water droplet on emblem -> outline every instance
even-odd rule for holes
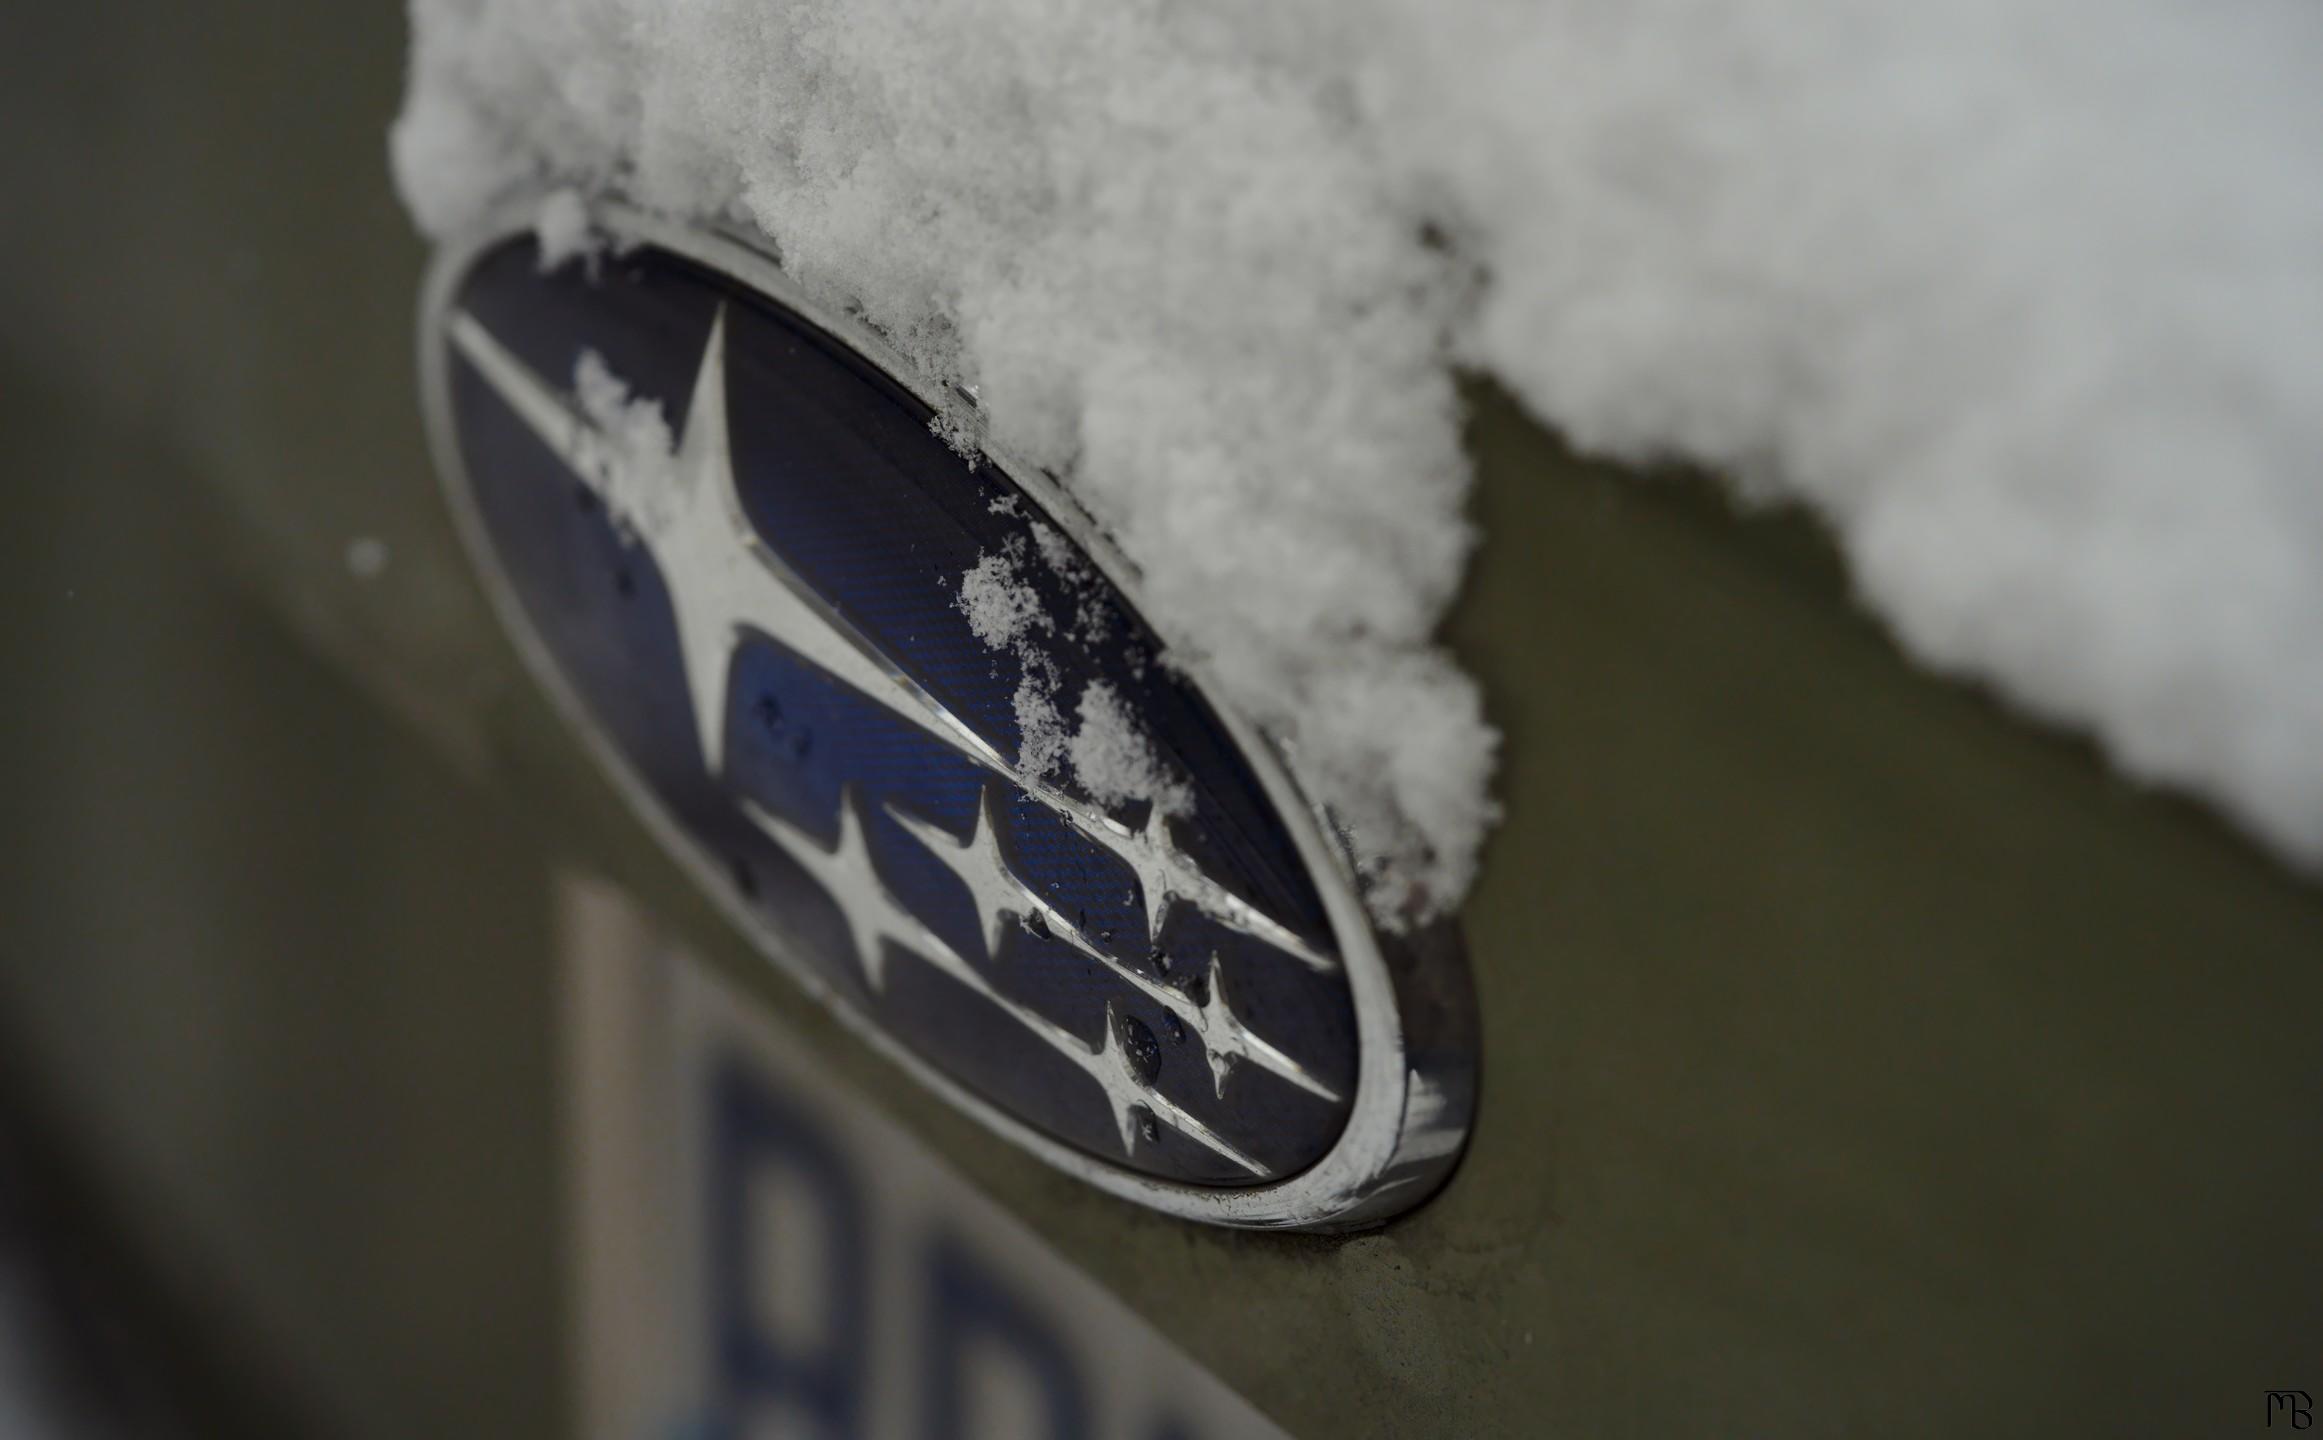
[[[1162,1063],[1160,1045],[1151,1028],[1135,1017],[1123,1015],[1117,1019],[1117,1031],[1128,1068],[1140,1084],[1151,1088]]]

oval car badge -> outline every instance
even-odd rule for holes
[[[421,321],[424,399],[439,467],[468,546],[526,660],[654,829],[764,951],[925,1080],[1005,1136],[1107,1190],[1185,1217],[1249,1227],[1352,1228],[1411,1206],[1442,1182],[1465,1140],[1474,1092],[1474,1008],[1454,931],[1388,936],[1368,923],[1345,856],[1268,743],[1170,664],[1128,596],[1127,568],[1047,478],[993,456],[967,462],[938,435],[936,392],[864,328],[812,301],[768,258],[738,241],[612,205],[592,216],[612,247],[589,262],[544,269],[525,208],[438,257]],[[1147,801],[1108,806],[1053,768],[1025,764],[1017,701],[1029,665],[1063,710],[1102,684],[1174,778],[1170,813]],[[992,554],[1048,557],[1018,571],[1053,623],[1034,652],[989,649],[960,603],[961,578]]]

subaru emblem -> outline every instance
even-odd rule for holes
[[[527,663],[659,836],[765,953],[928,1083],[1014,1142],[1105,1189],[1180,1216],[1236,1226],[1341,1229],[1375,1222],[1429,1195],[1456,1161],[1472,1114],[1475,1026],[1464,961],[1450,926],[1397,936],[1366,916],[1351,860],[1269,739],[1227,711],[1139,616],[1133,574],[1052,479],[963,440],[966,401],[930,383],[859,323],[805,293],[771,257],[737,239],[604,203],[592,215],[608,244],[587,260],[548,266],[521,207],[438,258],[423,307],[423,391],[439,466],[465,541]],[[1154,782],[1121,789],[1056,762],[1053,714],[1096,716]],[[993,604],[1021,607],[1018,643],[995,648]],[[989,604],[974,579],[999,564],[1011,586]]]

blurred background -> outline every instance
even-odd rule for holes
[[[357,587],[393,587],[389,609],[413,629],[466,621],[453,551],[412,537],[432,520],[406,340],[422,254],[385,183],[382,132],[396,102],[405,37],[400,6],[104,4],[0,9],[0,205],[0,487],[10,511],[0,530],[0,789],[8,825],[0,897],[0,1435],[566,1434],[560,1373],[547,883],[537,839],[419,738],[406,716],[320,657],[369,646],[368,676],[399,673],[348,619]],[[436,674],[460,649],[431,645],[407,674]]]
[[[178,461],[137,445],[21,362],[0,383],[0,457],[14,513],[0,533],[9,682],[0,716],[0,785],[11,830],[0,885],[0,1304],[20,1388],[47,1372],[56,1390],[17,1418],[23,1434],[558,1434],[555,1226],[545,874],[535,839],[330,668],[214,560],[220,528]]]

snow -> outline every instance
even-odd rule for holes
[[[1171,771],[1113,686],[1101,679],[1085,683],[1076,705],[1076,724],[1067,724],[1057,700],[1062,678],[1053,647],[1061,639],[1088,646],[1104,642],[1110,627],[1103,583],[1085,557],[1054,527],[1032,520],[1027,528],[1032,543],[1019,536],[983,556],[961,578],[956,602],[977,638],[994,650],[1014,653],[1023,671],[1014,704],[1021,731],[1018,764],[1030,775],[1049,779],[1069,762],[1074,780],[1088,796],[1109,807],[1144,800],[1173,815],[1190,812],[1194,798],[1185,778]],[[1033,563],[1045,567],[1075,601],[1070,623],[1061,627],[1025,571]],[[1018,514],[1013,498],[1000,507]]]
[[[451,235],[506,195],[619,193],[660,210],[757,229],[805,285],[860,312],[930,373],[981,397],[976,424],[945,433],[1058,472],[1143,575],[1137,599],[1181,663],[1277,736],[1362,849],[1383,919],[1445,909],[1464,891],[1488,819],[1493,739],[1475,690],[1431,639],[1468,554],[1455,367],[1484,369],[1584,449],[1627,459],[1684,457],[1731,475],[1751,495],[1802,500],[1834,526],[1863,595],[1915,655],[2097,736],[2130,774],[2206,793],[2295,857],[2323,863],[2323,193],[2322,10],[2303,0],[1808,1],[1773,7],[1714,0],[959,0],[941,7],[896,0],[415,0],[411,93],[392,140],[399,183],[424,230]],[[1020,699],[1051,765],[1074,759],[1075,732],[1033,679]]]
[[[968,618],[972,632],[988,647],[1007,650],[1027,639],[1034,630],[1049,628],[1050,622],[1037,594],[1021,577],[1016,553],[994,552],[984,555],[961,579],[957,606]]]
[[[540,203],[535,216],[534,228],[539,250],[539,265],[544,272],[553,271],[577,259],[586,262],[596,255],[598,242],[584,196],[571,188],[559,188],[549,192]]]
[[[1086,685],[1076,709],[1080,723],[1067,748],[1075,779],[1088,794],[1108,806],[1135,800],[1148,800],[1170,815],[1185,813],[1192,809],[1192,793],[1183,779],[1166,771],[1152,743],[1111,685],[1101,680]]]
[[[604,441],[609,454],[595,477],[611,520],[625,539],[656,535],[664,531],[677,498],[678,473],[675,441],[670,424],[659,403],[634,394],[595,351],[583,351],[576,364],[573,390],[582,410]]]
[[[1073,737],[1056,704],[1057,680],[1055,669],[1027,663],[1013,698],[1014,711],[1020,732],[1018,766],[1028,777],[1052,778],[1069,755]]]

